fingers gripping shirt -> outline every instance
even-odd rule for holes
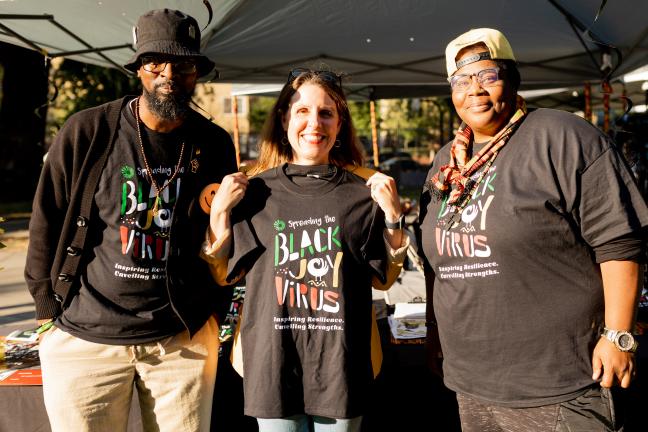
[[[279,166],[251,179],[244,201],[232,212],[233,235],[228,270],[230,276],[238,275],[242,269],[246,270],[246,298],[241,329],[243,347],[246,396],[245,409],[247,415],[274,418],[303,412],[337,418],[360,416],[373,375],[370,358],[371,314],[371,282],[374,274],[384,280],[387,258],[383,237],[384,217],[371,198],[362,178],[341,170],[330,180],[313,179],[295,185]]]

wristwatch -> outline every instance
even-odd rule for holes
[[[618,350],[623,352],[627,352],[634,353],[638,347],[638,343],[630,332],[621,330],[615,330],[604,328],[601,335],[610,341],[614,343]]]
[[[402,215],[399,218],[396,222],[389,222],[385,217],[385,227],[389,229],[403,229],[404,215],[400,214]]]

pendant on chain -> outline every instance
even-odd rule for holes
[[[139,96],[135,101],[135,108],[134,113],[136,121],[136,128],[138,141],[145,166],[152,188],[155,188],[155,199],[152,210],[153,217],[156,217],[159,213],[159,209],[161,202],[160,194],[171,184],[178,175],[180,171],[184,153],[185,146],[185,142],[183,141],[181,146],[179,158],[175,170],[167,182],[160,188],[154,178],[148,163],[144,149],[143,141],[140,127],[139,106]]]

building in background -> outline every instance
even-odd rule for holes
[[[251,100],[251,96],[236,96],[236,113],[235,110],[235,104],[231,93],[233,84],[209,83],[197,84],[193,100],[198,106],[197,110],[223,128],[233,136],[238,132],[241,161],[256,158],[257,154],[257,144],[259,131],[252,130],[249,118]]]

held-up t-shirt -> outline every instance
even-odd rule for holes
[[[341,168],[330,166],[304,167],[285,165],[264,172],[251,179],[243,201],[232,211],[233,243],[227,271],[233,277],[243,269],[248,270],[246,278],[246,295],[241,328],[244,369],[245,415],[263,418],[278,418],[302,413],[337,418],[352,418],[363,414],[373,376],[370,355],[371,317],[371,281],[374,274],[383,280],[387,261],[383,239],[384,215],[373,201],[363,179]]]
[[[489,169],[455,226],[449,227],[450,210],[446,200],[437,201],[424,189],[421,214],[423,250],[435,273],[433,302],[444,355],[444,377],[446,385],[453,390],[502,406],[529,407],[556,403],[576,397],[592,384],[591,356],[603,320],[604,306],[600,269],[596,261],[596,250],[609,242],[632,233],[636,235],[648,224],[648,211],[627,167],[610,141],[594,127],[576,116],[560,111],[540,109],[529,113]],[[428,179],[448,160],[449,144],[437,155]],[[637,251],[620,248],[612,259],[625,259],[636,256]]]
[[[93,254],[88,260],[86,271],[81,277],[81,288],[57,323],[61,328],[82,339],[109,344],[130,344],[151,342],[177,333],[185,328],[172,308],[167,290],[166,263],[171,252],[170,239],[175,204],[180,195],[186,167],[181,166],[177,175],[172,179],[180,156],[181,144],[185,142],[183,161],[184,166],[191,153],[191,131],[184,126],[169,133],[159,133],[140,125],[146,158],[152,174],[160,188],[169,183],[160,194],[158,214],[154,215],[152,210],[156,194],[143,159],[137,134],[135,117],[128,105],[122,112],[114,148],[101,175],[95,198],[97,205],[94,209],[101,224],[96,238],[88,239],[93,245]]]

